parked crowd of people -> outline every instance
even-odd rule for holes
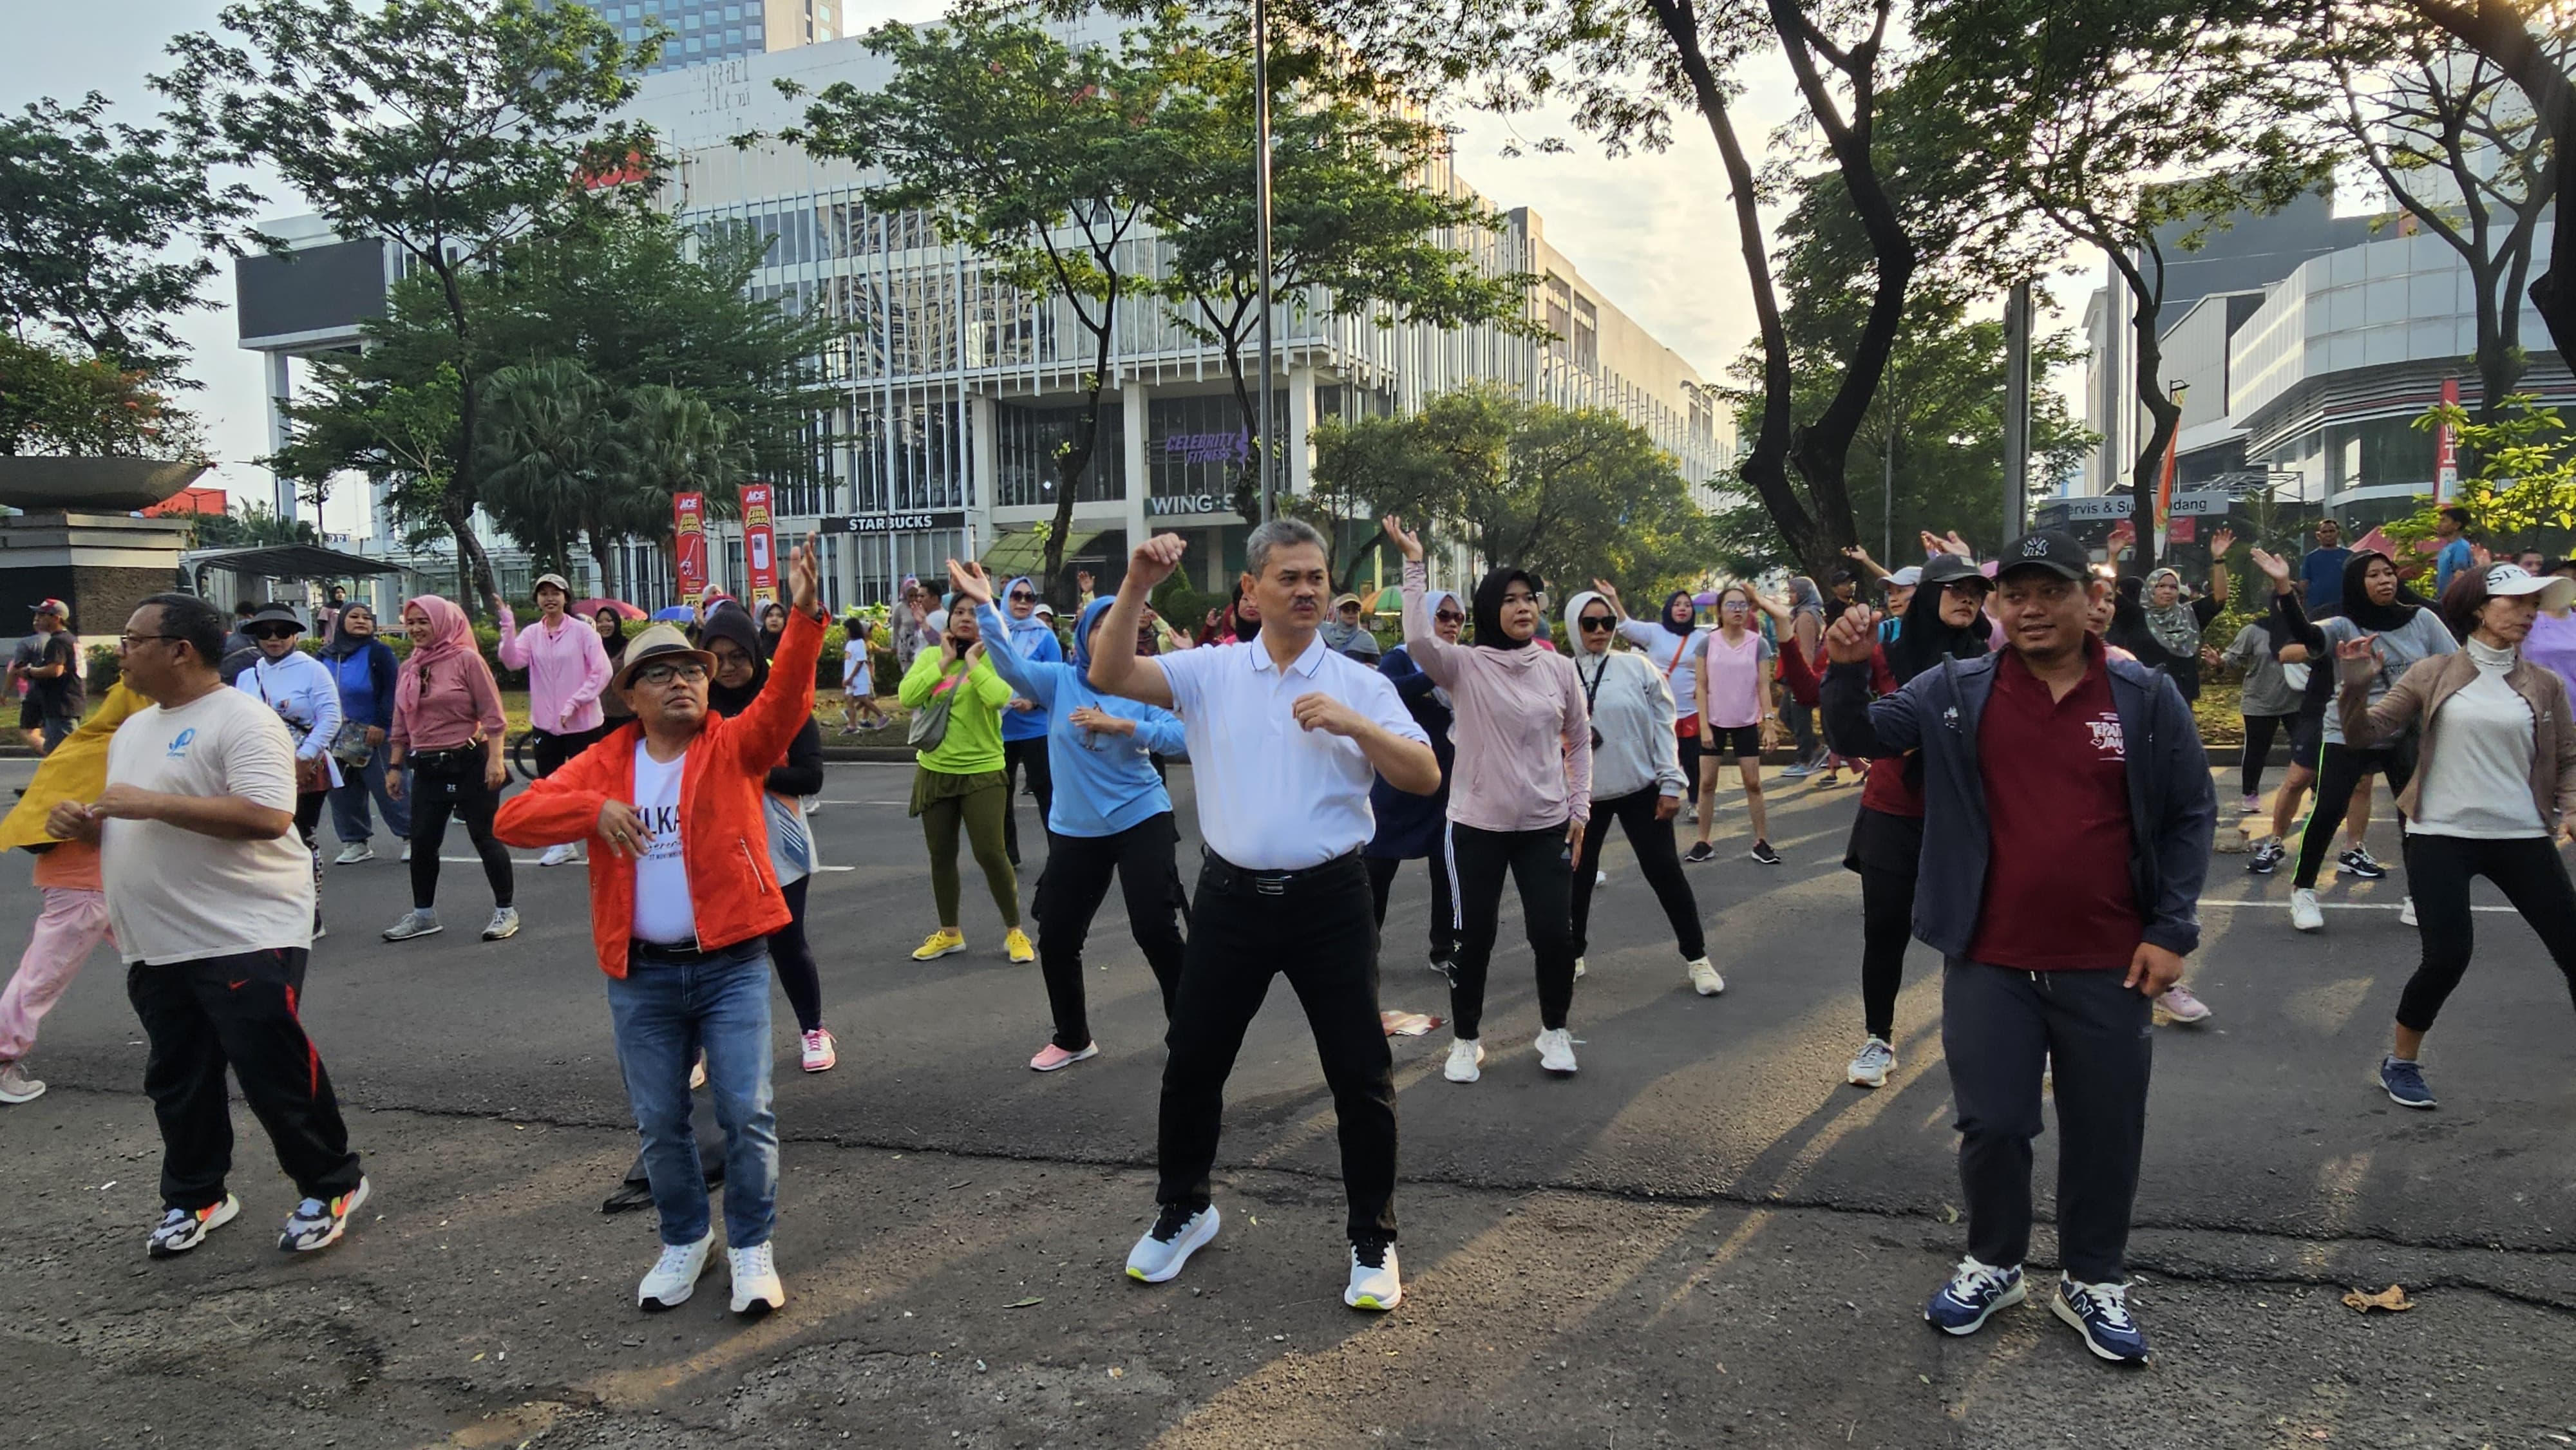
[[[1223,1224],[1211,1187],[1228,1076],[1274,974],[1303,1004],[1337,1120],[1348,1209],[1345,1303],[1376,1311],[1399,1304],[1396,1091],[1378,995],[1386,942],[1416,941],[1449,990],[1445,1081],[1476,1084],[1490,1065],[1484,1010],[1509,881],[1532,955],[1538,1072],[1577,1074],[1573,1024],[1603,853],[1614,822],[1670,926],[1682,984],[1705,997],[1726,989],[1687,867],[1713,860],[1728,777],[1742,793],[1744,858],[1779,868],[1768,822],[1777,781],[1862,782],[1842,864],[1859,878],[1861,1040],[1843,1079],[1866,1090],[1890,1081],[1906,949],[1919,938],[1941,957],[1940,1030],[1959,1132],[1967,1253],[1923,1309],[1936,1328],[1967,1335],[2023,1297],[2043,1092],[2059,1118],[2057,1314],[2104,1360],[2146,1358],[2125,1267],[2157,1021],[2188,1026],[2213,1014],[2184,983],[2221,810],[2193,703],[2223,672],[2241,676],[2245,742],[2234,775],[2256,875],[2295,859],[2289,925],[2317,932],[2323,866],[2366,880],[2388,875],[2359,832],[2382,777],[2403,823],[2406,919],[2423,941],[2378,1076],[2394,1103],[2434,1108],[2420,1053],[2474,951],[2469,882],[2485,876],[2535,930],[2576,997],[2576,889],[2556,848],[2576,827],[2576,741],[2566,671],[2576,665],[2576,561],[2492,560],[2447,530],[2419,596],[2391,552],[2347,548],[2330,518],[2298,561],[2253,548],[2255,605],[2222,650],[2203,637],[2236,596],[2221,528],[2200,590],[2171,567],[2113,582],[2071,534],[2036,529],[1980,562],[1957,535],[1923,535],[1924,561],[1890,571],[1861,550],[1825,581],[1673,592],[1643,619],[1602,579],[1552,605],[1546,582],[1507,562],[1444,589],[1421,538],[1390,516],[1400,643],[1377,638],[1364,597],[1335,590],[1325,538],[1293,519],[1253,530],[1234,597],[1184,637],[1150,607],[1185,547],[1169,534],[1138,543],[1114,594],[1082,597],[1062,635],[1037,583],[950,561],[945,594],[908,579],[886,622],[936,920],[914,961],[966,952],[957,851],[965,844],[1003,925],[1002,955],[1039,966],[1049,1030],[1027,1065],[1052,1074],[1094,1057],[1084,949],[1114,879],[1166,1017],[1154,1219],[1125,1262],[1135,1280],[1168,1282]],[[331,807],[345,866],[372,860],[376,816],[403,850],[412,901],[385,941],[438,934],[439,848],[461,822],[494,901],[484,941],[518,932],[511,845],[584,869],[616,1053],[642,1141],[632,1192],[656,1208],[662,1250],[636,1291],[646,1309],[684,1303],[713,1260],[716,1179],[735,1311],[782,1305],[769,991],[773,974],[792,1008],[805,1072],[837,1065],[807,913],[824,768],[815,683],[826,627],[811,549],[793,555],[785,602],[713,605],[687,627],[577,611],[562,576],[540,576],[530,623],[499,607],[501,664],[526,674],[534,779],[511,795],[503,695],[459,605],[433,594],[404,601],[399,659],[367,606],[333,598],[309,654],[297,611],[154,595],[123,624],[120,681],[88,712],[66,607],[48,599],[11,669],[42,761],[0,839],[35,852],[43,910],[0,1004],[0,1103],[43,1092],[23,1068],[42,1017],[101,940],[124,956],[165,1153],[151,1255],[184,1254],[232,1218],[226,1066],[300,1192],[279,1244],[310,1251],[338,1240],[371,1190],[296,1002],[322,920],[320,817]],[[841,732],[887,724],[854,614]],[[1393,883],[1419,859],[1432,888],[1426,933],[1387,920]],[[1201,860],[1187,889],[1169,763],[1189,761]],[[1023,929],[1023,783],[1046,846]],[[711,1165],[690,1120],[702,1086],[723,1139]],[[2284,737],[2291,759],[2266,816],[2261,782]]]

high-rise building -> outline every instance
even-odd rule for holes
[[[619,29],[629,42],[641,40],[656,20],[669,32],[660,60],[647,73],[677,69],[717,61],[767,53],[839,38],[848,0],[583,0]]]

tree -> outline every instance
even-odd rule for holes
[[[1318,306],[1330,315],[1453,328],[1492,324],[1521,337],[1542,335],[1527,310],[1533,276],[1485,273],[1472,253],[1447,244],[1443,234],[1494,225],[1489,208],[1463,189],[1433,189],[1422,176],[1446,151],[1442,129],[1308,57],[1289,52],[1270,72],[1274,126],[1273,292],[1292,311]],[[1244,352],[1258,338],[1261,284],[1255,230],[1254,92],[1249,54],[1231,33],[1204,32],[1168,14],[1134,42],[1163,73],[1160,104],[1146,123],[1145,213],[1159,235],[1165,262],[1155,284],[1183,331],[1221,350],[1246,434],[1275,449],[1276,441],[1251,395]],[[1232,502],[1239,515],[1257,517],[1255,455],[1238,474]]]
[[[2576,530],[2576,442],[2558,410],[2529,393],[2504,398],[2493,420],[2473,416],[2458,404],[2438,404],[2413,423],[2420,431],[2450,426],[2465,456],[2475,461],[2454,492],[2442,501],[2423,495],[2412,515],[2384,526],[2391,538],[2408,545],[2433,535],[2435,519],[2445,504],[2468,508],[2475,527],[2499,539],[2527,535],[2539,530]]]
[[[2153,423],[2132,466],[2133,511],[2139,542],[2133,565],[2141,574],[2155,567],[2152,509],[2162,457],[2178,426],[2182,407],[2166,394],[2160,342],[2168,249],[2194,250],[2238,213],[2275,210],[2329,177],[2332,160],[2279,107],[2279,95],[2262,81],[2269,58],[2237,18],[2196,8],[2102,0],[2070,6],[2051,0],[1941,0],[1920,14],[1918,31],[1934,53],[1973,173],[1987,177],[2000,212],[2024,207],[2070,240],[2102,249],[2131,294],[2136,398]]]
[[[568,565],[575,539],[589,536],[604,566],[608,530],[601,516],[615,506],[612,492],[622,480],[615,476],[614,439],[608,390],[577,363],[561,359],[502,369],[487,379],[487,408],[480,447],[487,511],[509,534],[527,546],[544,568],[562,570]]]
[[[1130,64],[1101,45],[1071,46],[1028,19],[960,10],[945,25],[918,27],[891,22],[869,33],[867,47],[895,65],[892,81],[877,90],[836,82],[814,98],[802,128],[786,133],[816,156],[843,159],[886,176],[862,192],[871,210],[927,212],[944,239],[987,256],[995,279],[1023,291],[1030,306],[1061,298],[1088,337],[1091,362],[1080,379],[1082,398],[1075,424],[1054,452],[1056,516],[1046,535],[1043,578],[1067,608],[1062,565],[1075,502],[1096,450],[1121,301],[1132,287],[1129,239],[1139,215],[1138,185],[1148,165],[1139,147],[1140,119],[1155,107],[1152,69]]]
[[[206,252],[226,246],[228,229],[248,215],[254,193],[239,183],[216,186],[203,156],[161,130],[106,123],[106,99],[93,92],[71,107],[45,97],[0,120],[0,318],[18,341],[32,342],[31,332],[52,329],[104,360],[113,371],[139,374],[163,386],[188,386],[177,374],[184,349],[166,322],[171,315],[212,304],[197,289],[216,269]],[[194,250],[173,252],[173,239],[194,243]]]
[[[1464,499],[1493,490],[1502,473],[1521,401],[1500,389],[1473,389],[1427,398],[1420,412],[1411,415],[1324,421],[1316,430],[1310,493],[1282,501],[1281,508],[1316,525],[1329,538],[1344,537],[1350,525],[1390,514],[1426,519],[1454,519]],[[1336,592],[1349,590],[1384,541],[1373,527],[1343,558]]]
[[[203,457],[203,437],[192,414],[173,408],[148,371],[120,369],[104,356],[79,358],[53,347],[0,333],[0,455],[53,454],[80,456],[125,455],[181,460]]]
[[[240,504],[221,514],[195,514],[194,548],[220,548],[288,544],[320,545],[323,539],[310,521],[283,518],[266,504],[253,501]]]
[[[620,429],[620,462],[641,512],[628,521],[629,537],[669,543],[675,529],[672,496],[685,492],[703,493],[713,502],[732,499],[753,461],[750,448],[734,434],[727,418],[699,394],[649,384],[629,392]]]
[[[498,604],[497,582],[471,520],[481,492],[474,445],[484,376],[467,282],[516,240],[557,235],[594,209],[642,205],[644,186],[603,184],[610,177],[657,174],[661,160],[648,128],[615,117],[636,89],[631,72],[658,57],[661,31],[631,46],[592,7],[516,0],[243,0],[220,11],[221,24],[241,45],[196,32],[172,42],[177,68],[151,82],[173,105],[172,121],[181,142],[216,159],[274,166],[341,237],[383,237],[437,290],[455,378],[456,420],[437,508],[486,603]]]

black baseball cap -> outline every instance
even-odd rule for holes
[[[1971,578],[1984,580],[1983,572],[1975,562],[1958,554],[1945,553],[1932,556],[1921,566],[1918,583],[1923,587],[1940,587]]]
[[[2005,548],[1998,557],[1997,581],[2020,569],[2033,568],[2044,570],[2071,581],[2084,582],[2091,578],[2089,550],[2078,540],[2065,530],[2047,529],[2030,532]]]

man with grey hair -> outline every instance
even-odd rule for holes
[[[1224,1085],[1273,974],[1285,974],[1306,1013],[1335,1103],[1351,1239],[1346,1305],[1391,1310],[1401,1297],[1393,1203],[1397,1138],[1391,1060],[1379,1014],[1374,899],[1360,849],[1374,833],[1369,794],[1375,776],[1416,795],[1437,791],[1442,775],[1430,745],[1388,680],[1364,664],[1329,650],[1319,632],[1330,587],[1324,538],[1299,520],[1273,520],[1248,539],[1242,589],[1263,622],[1256,640],[1140,659],[1135,646],[1147,596],[1178,566],[1186,540],[1168,533],[1141,542],[1099,635],[1088,673],[1094,688],[1172,710],[1185,724],[1205,856],[1171,1017],[1160,1107],[1158,1217],[1128,1257],[1127,1274],[1142,1282],[1167,1282],[1220,1225],[1208,1184],[1221,1127]]]

